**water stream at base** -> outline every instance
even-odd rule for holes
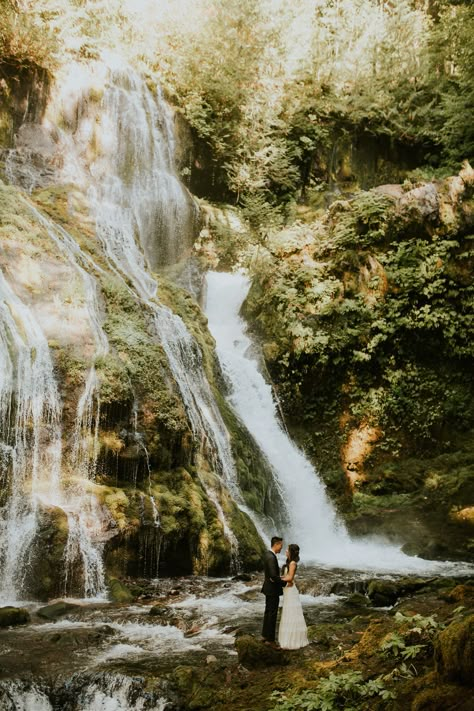
[[[289,523],[283,534],[286,542],[296,542],[302,547],[302,560],[333,567],[399,572],[444,570],[457,565],[428,561],[405,555],[399,548],[380,539],[351,539],[328,497],[323,484],[310,462],[290,438],[281,422],[271,387],[261,373],[252,342],[246,332],[246,324],[238,314],[249,289],[249,279],[241,273],[226,273],[208,272],[207,277],[207,301],[206,310],[210,330],[216,341],[217,354],[224,373],[231,386],[229,401],[236,413],[251,433],[270,464],[286,505]]]

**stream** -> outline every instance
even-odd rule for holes
[[[42,604],[25,603],[31,614],[31,624],[0,631],[0,708],[4,711],[129,711],[149,709],[184,709],[174,684],[174,674],[181,665],[198,666],[215,663],[233,669],[238,663],[234,644],[236,632],[259,636],[265,598],[260,593],[262,575],[252,575],[245,579],[189,577],[140,582],[144,590],[137,602],[129,605],[90,600],[67,600],[72,606],[66,614],[54,620],[40,618]],[[347,598],[352,592],[364,590],[364,583],[371,577],[368,573],[301,566],[298,583],[307,624],[330,624],[354,615],[356,611],[347,607]],[[382,579],[395,580],[399,575],[378,575]],[[378,608],[378,614],[389,614],[389,609]]]

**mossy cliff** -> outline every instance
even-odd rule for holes
[[[126,282],[109,268],[90,221],[86,201],[71,185],[42,188],[27,199],[15,188],[0,184],[0,205],[3,245],[0,267],[23,301],[30,307],[48,338],[62,400],[63,442],[62,478],[66,489],[82,477],[82,486],[96,498],[102,511],[105,570],[112,576],[149,576],[183,574],[227,574],[236,564],[235,553],[223,526],[224,515],[239,543],[238,564],[245,569],[258,568],[263,545],[250,519],[238,507],[223,484],[210,456],[193,435],[179,390],[156,331],[151,310],[138,300]],[[238,423],[218,391],[223,383],[204,316],[190,295],[159,276],[159,301],[181,316],[197,344],[207,378],[228,425],[244,499],[262,513],[271,514],[275,497],[268,468],[260,460],[250,434]],[[62,593],[62,566],[68,534],[67,519],[54,508],[44,512],[34,553],[35,587],[31,594],[42,599]],[[81,250],[80,263],[87,266],[96,283],[100,321],[109,345],[107,354],[96,356],[93,331],[87,311],[84,284],[70,259],[58,246],[31,208],[36,208],[51,221],[67,230]],[[87,481],[73,458],[77,406],[93,363],[100,383],[94,399],[90,441],[86,457]],[[222,513],[209,498],[209,490],[215,491]]]
[[[473,406],[473,291],[474,173],[468,164],[459,175],[440,182],[383,186],[357,195],[353,200],[335,202],[322,218],[310,224],[298,224],[269,238],[255,256],[253,284],[244,311],[263,341],[263,350],[291,430],[312,458],[356,532],[366,532],[376,525],[401,541],[413,540],[409,550],[436,557],[451,553],[466,557],[472,549],[472,503],[474,491]]]

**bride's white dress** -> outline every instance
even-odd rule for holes
[[[285,649],[299,649],[309,644],[307,633],[307,628],[304,617],[298,590],[294,583],[292,587],[286,586],[283,592],[283,605],[278,635],[278,641],[281,647]]]

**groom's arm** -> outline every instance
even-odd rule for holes
[[[286,584],[286,582],[282,581],[280,577],[280,573],[277,560],[275,555],[272,554],[269,569],[270,567],[270,580],[275,583],[280,584],[283,588]]]

